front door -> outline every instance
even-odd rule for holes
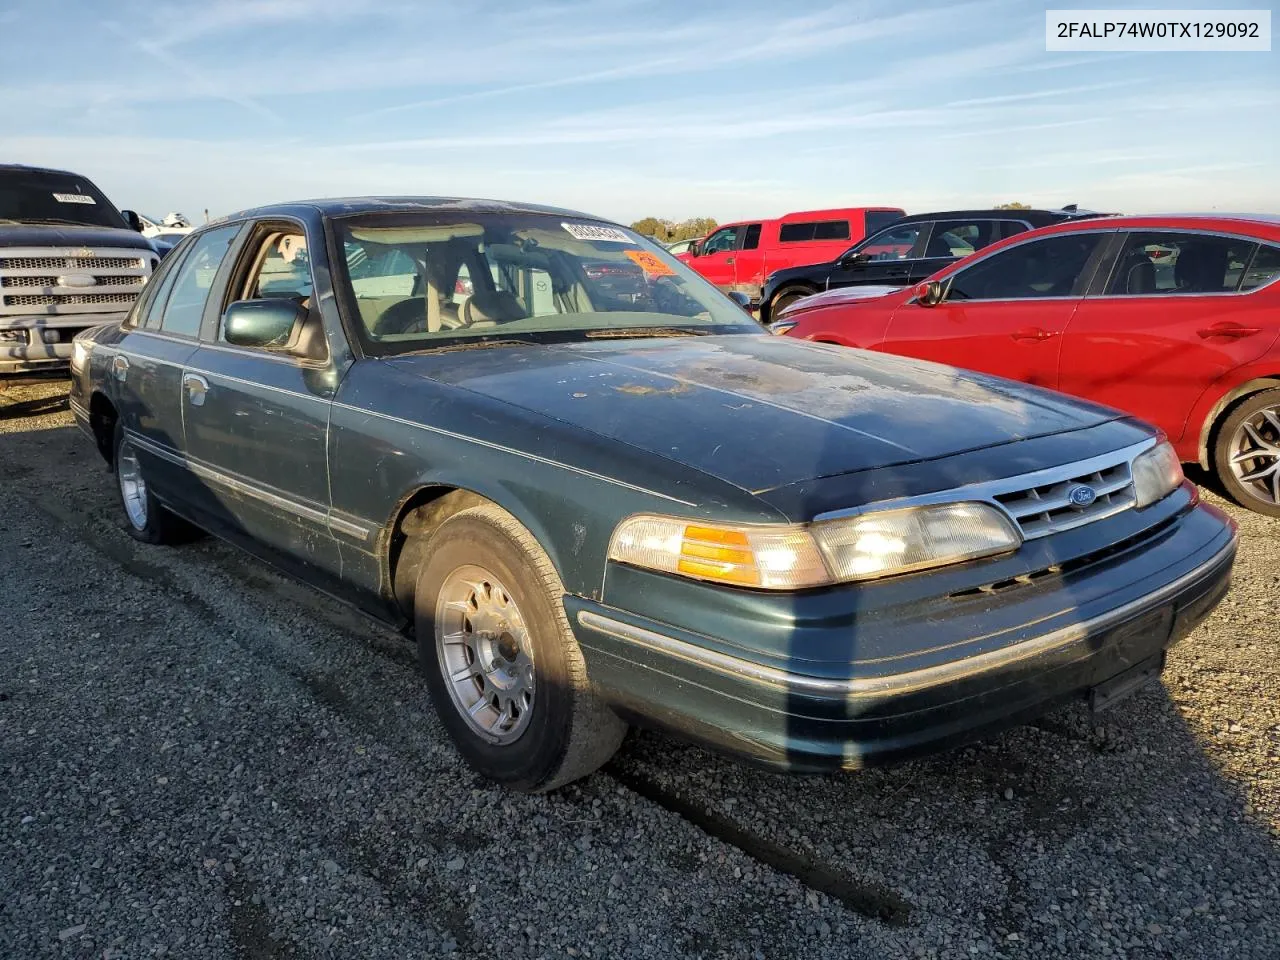
[[[219,316],[215,318],[198,350],[189,358],[183,373],[183,405],[189,454],[210,495],[203,506],[213,521],[298,559],[331,572],[338,568],[337,547],[329,532],[330,500],[326,451],[329,409],[338,379],[330,358],[318,307],[311,302],[312,279],[303,227],[290,223],[256,225],[239,260],[239,274],[229,278],[227,301],[287,297],[308,306],[307,331],[292,348],[251,348],[227,343]]]
[[[835,288],[856,285],[879,285],[906,286],[910,279],[912,265],[922,254],[930,226],[929,221],[918,221],[894,227],[888,227],[863,241],[836,262],[829,277],[828,288]]]
[[[733,291],[736,280],[735,264],[745,225],[738,224],[720,228],[709,235],[699,247],[698,255],[689,264],[702,276],[725,292]]]
[[[1064,339],[1059,378],[1060,389],[1131,413],[1161,427],[1175,443],[1183,437],[1191,409],[1208,388],[1230,370],[1261,357],[1280,335],[1280,319],[1247,292],[1280,272],[1280,248],[1249,239],[1171,231],[1127,231],[1103,293],[1085,298],[1071,321]]]
[[[1103,232],[1078,232],[1047,237],[1008,247],[957,271],[944,281],[945,300],[931,307],[912,299],[895,309],[884,341],[877,349],[984,372],[1048,388],[1056,387],[1058,362],[1063,335],[1099,262]]]

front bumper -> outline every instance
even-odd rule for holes
[[[0,316],[0,334],[18,334],[18,341],[0,337],[0,376],[53,372],[58,372],[68,369],[73,350],[72,343],[75,336],[84,330],[104,323],[122,319],[126,314],[93,313],[81,314],[26,316]]]
[[[861,768],[949,747],[1036,717],[1141,664],[1154,661],[1204,619],[1227,591],[1236,548],[1235,524],[1214,509],[1196,505],[1150,538],[1056,582],[1014,588],[1000,597],[980,598],[962,614],[970,600],[956,602],[956,616],[913,621],[904,613],[897,645],[911,654],[887,657],[885,616],[866,615],[866,632],[879,632],[873,645],[881,655],[846,659],[839,670],[803,656],[781,661],[775,656],[751,656],[751,636],[719,639],[576,597],[565,600],[593,680],[622,714],[777,768],[802,771]],[[857,614],[843,627],[829,627],[825,647],[833,651],[859,649]],[[822,639],[805,639],[805,652],[824,647]],[[796,624],[809,619],[797,603]]]

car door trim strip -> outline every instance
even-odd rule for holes
[[[243,479],[215,469],[177,451],[142,436],[131,430],[126,430],[130,440],[143,449],[188,470],[199,478],[260,501],[281,510],[365,542],[369,539],[374,528],[370,525],[349,520],[332,512],[298,502]]]

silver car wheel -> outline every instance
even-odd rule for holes
[[[1280,505],[1280,408],[1268,407],[1259,410],[1239,425],[1231,441],[1229,467],[1243,489],[1251,496],[1270,505]]]
[[[137,531],[145,530],[148,520],[147,489],[135,448],[126,440],[121,443],[117,453],[117,471],[124,507],[130,523]]]
[[[498,744],[512,743],[522,735],[531,718],[534,695],[534,665],[530,653],[532,646],[524,620],[506,587],[492,573],[472,564],[458,568],[447,577],[439,593],[435,618],[437,658],[453,703],[470,727],[485,740]]]

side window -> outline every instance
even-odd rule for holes
[[[312,281],[306,239],[302,234],[291,232],[279,232],[269,236],[259,254],[258,265],[248,293],[248,299],[260,299],[278,297],[293,299],[308,299],[312,294]]]
[[[701,246],[699,253],[703,255],[736,250],[741,226],[730,226],[718,230],[711,234]]]
[[[1185,233],[1144,231],[1128,233],[1106,290],[1108,295],[1172,295],[1234,292],[1241,284],[1247,264],[1254,258],[1255,242],[1249,240]]]
[[[1026,232],[1029,228],[1026,222],[1010,220],[1000,221],[1001,232],[999,238],[1008,238]],[[992,242],[998,238],[993,237]]]
[[[847,220],[796,222],[782,224],[780,228],[779,243],[797,242],[805,242],[817,240],[846,240],[850,238],[849,224]]]
[[[181,251],[176,256],[172,251],[167,259],[162,262],[159,269],[148,282],[146,290],[140,297],[132,319],[132,326],[158,330],[164,305],[183,258]]]
[[[172,273],[174,278],[163,309],[160,328],[167,333],[193,337],[198,336],[205,307],[214,279],[232,241],[240,229],[239,223],[208,231],[191,244],[190,251],[182,262]],[[157,295],[157,304],[165,297],[166,290],[161,289]],[[147,319],[150,325],[153,311]]]
[[[1075,233],[1049,237],[1021,244],[993,255],[955,274],[950,283],[947,295],[949,299],[977,300],[1062,298],[1082,295],[1087,279],[1085,271],[1103,233]]]
[[[745,231],[742,249],[747,250],[758,249],[762,225],[758,223],[754,223],[747,226]]]
[[[940,221],[935,223],[925,253],[925,258],[960,258],[971,254],[987,246],[996,239],[996,221]]]
[[[910,223],[896,227],[889,227],[866,240],[856,249],[870,261],[887,261],[908,259],[922,234],[930,225],[928,221]]]
[[[836,240],[850,240],[850,229],[848,220],[834,220],[816,223],[814,230],[814,239],[823,241]]]
[[[1259,246],[1252,260],[1244,272],[1239,289],[1243,292],[1255,289],[1270,283],[1280,277],[1280,247],[1263,244]]]

